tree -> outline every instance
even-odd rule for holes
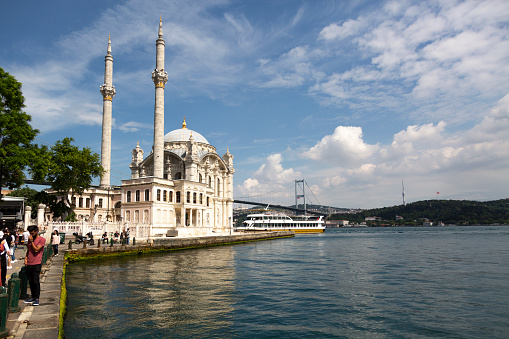
[[[41,179],[45,176],[44,165],[40,162],[46,158],[42,155],[48,150],[45,146],[41,147],[32,143],[39,131],[30,126],[31,116],[23,111],[24,106],[24,99],[21,89],[21,84],[11,75],[0,68],[0,181],[0,187],[8,187],[11,189],[21,186],[25,177],[24,171],[28,168],[32,176],[36,180]]]
[[[70,208],[72,216],[75,206],[73,200],[76,195],[80,195],[91,186],[93,178],[99,176],[103,173],[103,169],[100,164],[100,158],[98,154],[93,152],[88,148],[79,149],[79,147],[72,145],[74,138],[66,138],[57,142],[51,149],[51,155],[47,178],[52,184],[52,189],[62,195],[65,202]]]

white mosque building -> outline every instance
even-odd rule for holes
[[[151,73],[155,86],[154,124],[154,138],[153,151],[146,156],[138,143],[132,151],[131,178],[123,181],[120,187],[113,189],[110,184],[111,152],[112,101],[116,92],[112,82],[113,74],[113,58],[111,52],[111,39],[109,39],[105,61],[105,72],[104,83],[100,90],[103,97],[103,110],[101,164],[105,171],[101,178],[100,187],[87,190],[82,197],[75,197],[75,212],[81,220],[92,222],[116,222],[132,229],[141,226],[148,231],[148,236],[153,237],[169,235],[188,236],[195,236],[226,233],[231,230],[233,219],[233,155],[227,151],[222,157],[217,154],[216,149],[199,133],[187,128],[185,118],[181,128],[164,134],[164,89],[169,77],[164,70],[165,43],[163,39],[162,21],[160,19],[158,36],[156,43],[156,69]]]

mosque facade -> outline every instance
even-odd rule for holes
[[[164,134],[164,90],[168,77],[164,69],[164,44],[162,23],[160,19],[158,36],[156,43],[156,67],[151,75],[155,86],[154,123],[154,141],[153,150],[146,156],[138,143],[132,151],[131,178],[121,182],[121,218],[127,224],[149,224],[151,228],[150,236],[166,235],[170,232],[177,231],[179,235],[205,235],[213,232],[222,233],[231,228],[233,220],[233,155],[227,151],[222,157],[218,155],[216,149],[199,133],[188,128],[184,117],[182,128]],[[111,105],[104,104],[103,109],[104,122],[110,130],[103,129],[103,145],[111,141],[111,122],[105,121],[111,118]],[[104,169],[108,168],[101,180],[102,186],[109,186],[103,178],[109,179],[109,165],[102,164]],[[111,72],[110,61],[107,54],[105,73]],[[105,74],[105,85],[100,89],[113,86],[106,81],[113,77]],[[103,95],[103,101],[111,101],[113,96]],[[107,163],[109,155],[102,157]],[[108,50],[110,55],[111,49],[109,41]],[[101,149],[112,149],[104,146]],[[109,94],[115,92],[109,89]]]
[[[99,88],[103,98],[102,140],[101,149],[101,164],[104,170],[99,187],[87,189],[82,196],[74,197],[75,212],[80,220],[97,223],[106,222],[122,223],[124,228],[141,226],[149,230],[147,235],[152,237],[169,235],[194,236],[226,233],[231,229],[233,221],[233,156],[228,150],[223,156],[219,155],[214,147],[199,133],[188,128],[184,117],[182,128],[164,134],[164,92],[168,77],[164,67],[165,42],[163,38],[162,22],[160,19],[158,36],[156,43],[156,67],[152,73],[152,77],[155,87],[154,120],[154,138],[153,148],[147,156],[138,143],[132,151],[132,157],[130,166],[131,178],[122,181],[121,187],[112,188],[110,182],[111,160],[111,135],[113,98],[116,93],[113,83],[113,59],[111,51],[111,41],[109,37],[105,65],[104,84]]]

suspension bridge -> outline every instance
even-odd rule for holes
[[[238,197],[234,197],[234,203],[245,205],[264,206],[272,208],[288,210],[293,212],[320,215],[324,215],[324,213],[307,209],[307,205],[306,201],[311,201],[318,206],[320,204],[307,184],[304,179],[301,180],[295,180],[295,181],[279,187],[276,189],[266,193],[249,196]],[[308,191],[312,195],[307,195]]]

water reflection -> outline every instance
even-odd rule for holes
[[[185,328],[185,336],[200,337],[231,326],[234,297],[233,298],[233,283],[235,276],[233,269],[233,252],[231,247],[182,251],[148,256],[112,259],[94,263],[80,263],[69,266],[67,285],[70,296],[76,295],[80,298],[70,298],[68,304],[68,316],[65,323],[67,338],[97,337],[122,337],[126,335],[133,337],[148,333],[152,336],[178,337],[181,330]]]

